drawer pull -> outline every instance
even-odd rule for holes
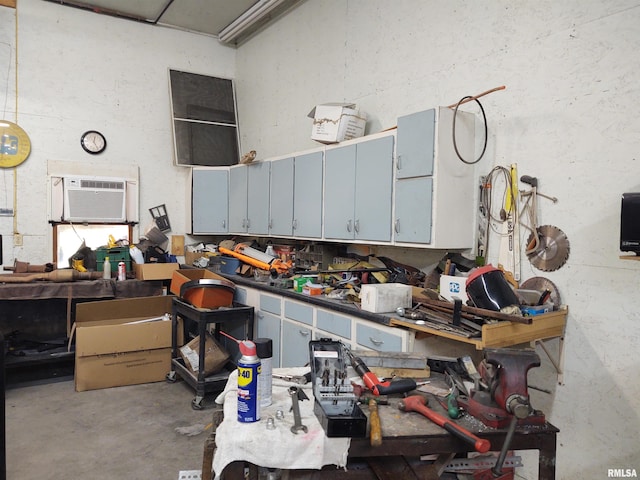
[[[370,342],[377,346],[383,345],[384,341],[380,340],[377,340],[372,337],[369,337]]]
[[[303,330],[299,330],[299,332],[302,336],[306,337],[310,335],[308,334],[311,332]]]

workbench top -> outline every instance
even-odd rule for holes
[[[352,302],[350,302],[328,298],[324,295],[310,296],[297,292],[292,289],[284,289],[275,287],[263,282],[257,282],[251,278],[247,278],[237,275],[219,274],[239,285],[245,286],[299,301],[330,309],[349,315],[365,319],[385,325],[391,325],[391,321],[394,315],[392,313],[384,314],[367,312],[359,308],[360,307]]]

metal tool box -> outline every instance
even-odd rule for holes
[[[309,342],[310,360],[314,398],[314,412],[328,437],[366,437],[367,423],[367,418],[358,404],[358,399],[350,382],[347,375],[348,361],[341,343],[327,338]]]

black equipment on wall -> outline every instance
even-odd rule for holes
[[[0,454],[0,480],[6,480],[6,450],[5,407],[5,348],[4,334],[0,333],[0,423],[0,443],[1,447]]]
[[[622,193],[621,210],[620,239],[620,250],[634,253],[640,256],[640,193]]]

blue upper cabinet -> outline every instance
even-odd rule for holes
[[[398,118],[397,127],[397,150],[396,179],[433,175],[434,165],[434,148],[436,113],[434,108],[404,116]]]
[[[294,161],[294,187],[293,210],[293,236],[306,238],[322,238],[322,221],[323,151],[317,151],[297,156]]]
[[[191,190],[192,194],[191,203],[192,234],[228,233],[228,169],[204,168],[193,168],[191,172]]]
[[[269,235],[280,236],[291,236],[292,232],[294,201],[294,159],[292,157],[271,161],[270,213],[269,230]]]
[[[324,222],[324,238],[335,239],[389,242],[391,238],[391,214],[393,179],[393,134],[354,143],[346,146],[327,148],[325,155]]]

